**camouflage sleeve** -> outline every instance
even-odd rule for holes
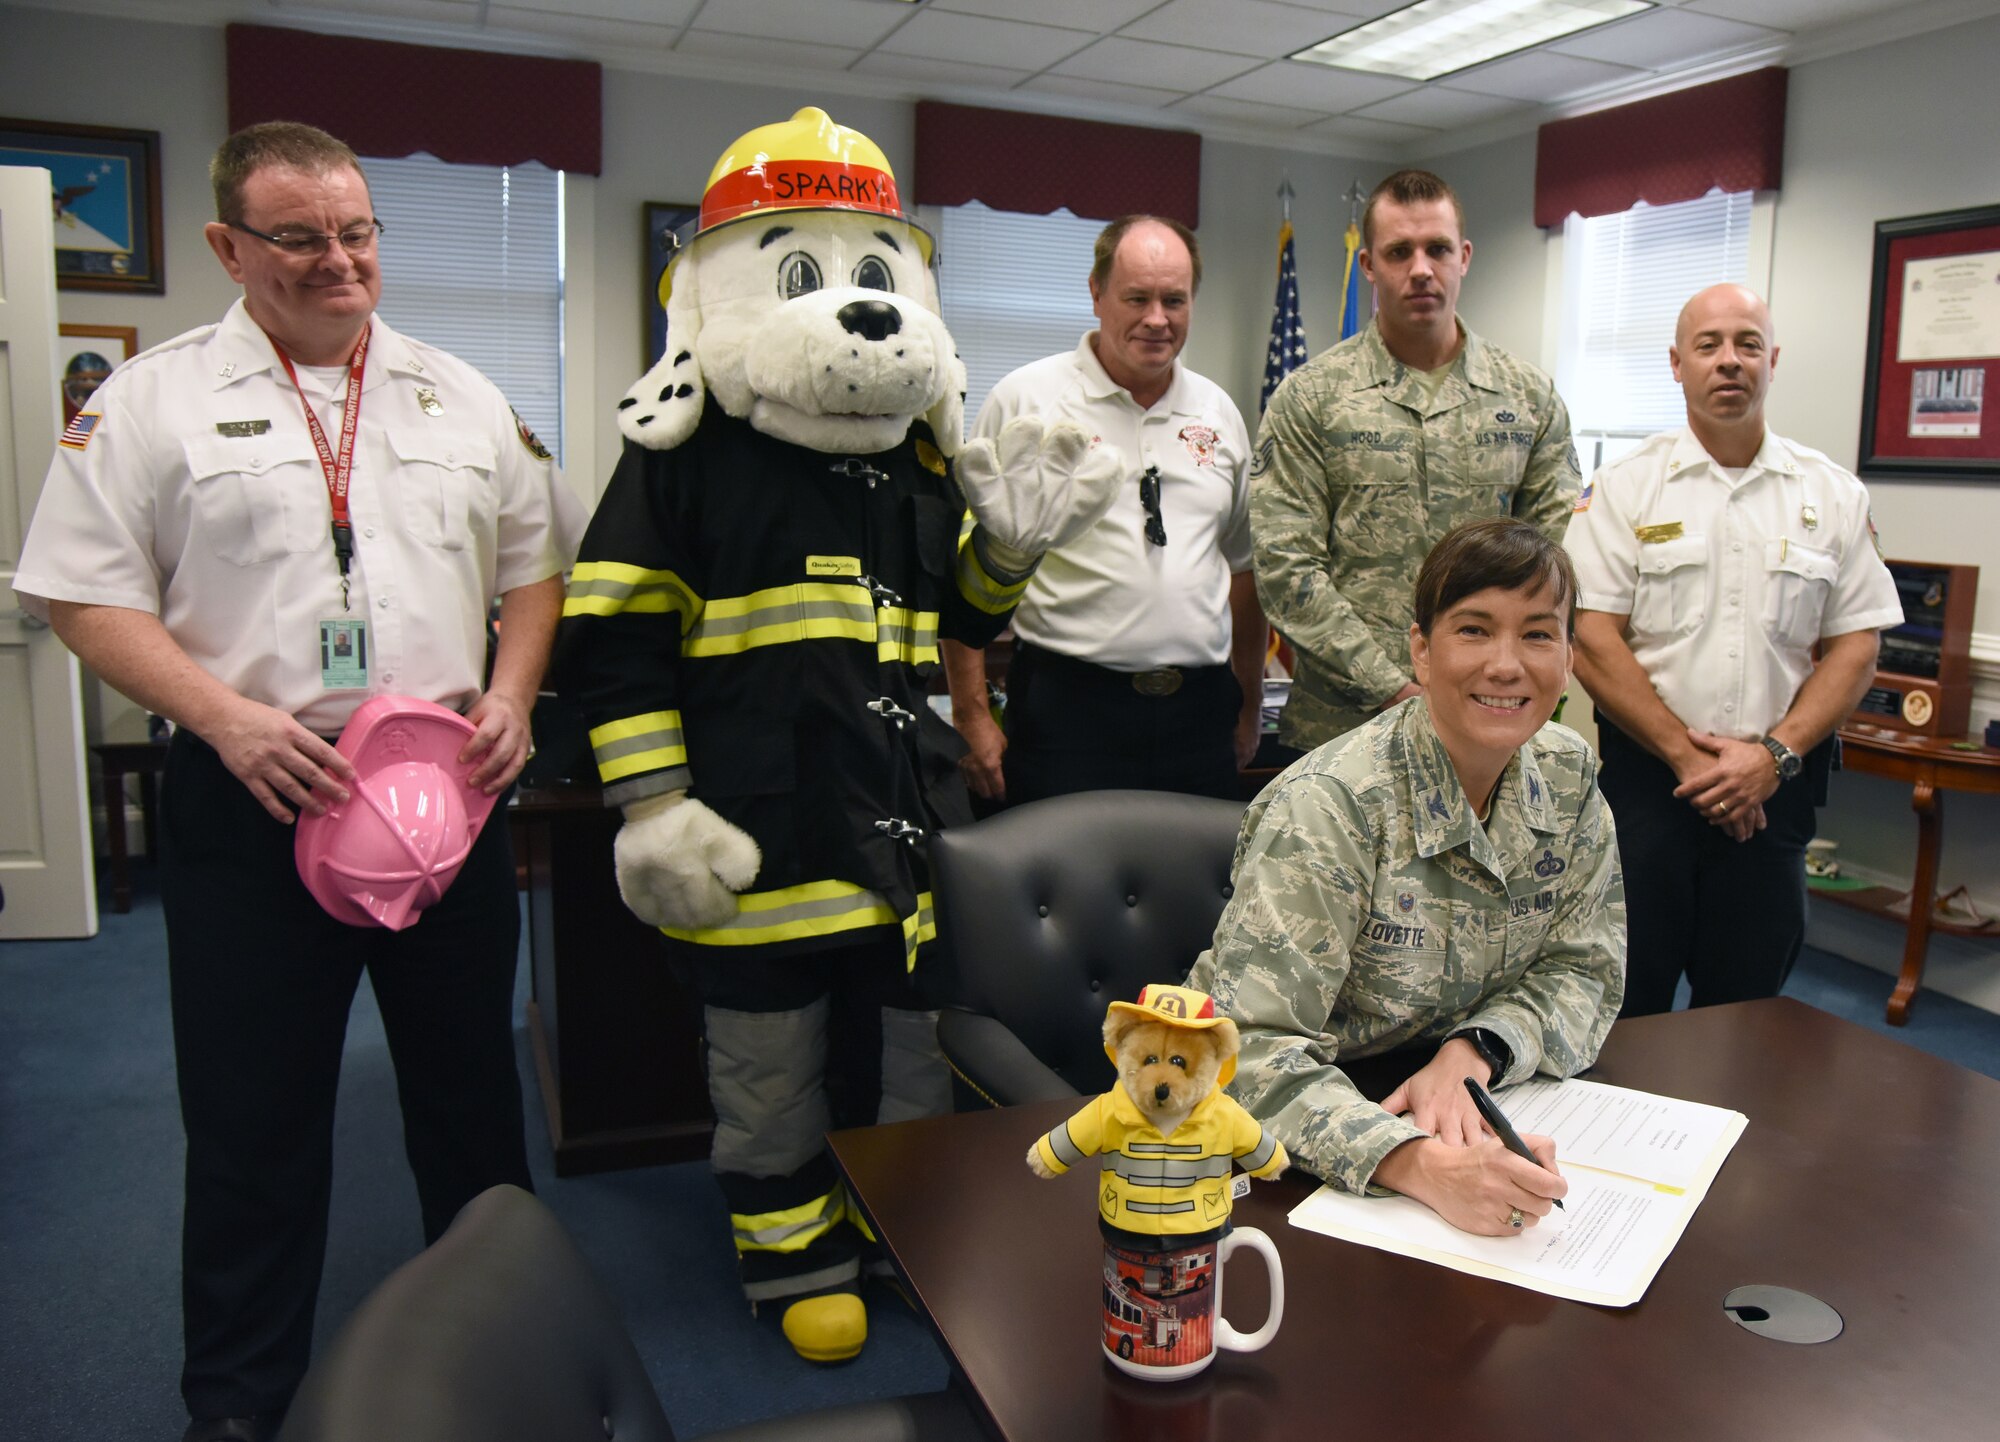
[[[1513,1054],[1509,1072],[1498,1083],[1515,1084],[1539,1072],[1562,1079],[1591,1066],[1622,1004],[1625,984],[1626,914],[1620,861],[1611,812],[1595,782],[1595,763],[1586,756],[1578,758],[1591,770],[1570,862],[1578,872],[1557,909],[1538,956],[1515,984],[1486,1002],[1466,1026],[1489,1028],[1501,1037]]]
[[[1349,975],[1350,948],[1373,888],[1378,828],[1344,785],[1329,777],[1310,773],[1293,778],[1271,796],[1236,859],[1233,896],[1218,925],[1213,948],[1199,959],[1189,984],[1206,989],[1243,1034],[1238,1073],[1228,1089],[1302,1167],[1349,1191],[1363,1191],[1383,1155],[1423,1132],[1362,1096],[1336,1064],[1339,1041],[1326,1027]]]
[[[1575,506],[1582,481],[1580,467],[1572,436],[1569,414],[1560,395],[1550,383],[1542,426],[1539,430],[1513,504],[1515,517],[1527,521],[1560,545]]]
[[[1258,596],[1268,618],[1295,647],[1317,659],[1359,709],[1378,709],[1411,678],[1384,652],[1334,582],[1330,539],[1336,481],[1329,468],[1325,435],[1299,377],[1294,376],[1275,391],[1261,423],[1251,472],[1250,519]],[[1406,591],[1409,580],[1399,574],[1393,584]]]

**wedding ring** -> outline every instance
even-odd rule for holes
[[[1717,815],[1724,815],[1730,810],[1728,801],[1721,801],[1716,804],[1715,810]]]
[[[1524,1225],[1524,1215],[1519,1207],[1511,1208],[1508,1218],[1508,1225],[1515,1230],[1521,1230]]]

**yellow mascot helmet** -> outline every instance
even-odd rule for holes
[[[837,124],[818,107],[805,107],[787,121],[758,127],[744,134],[722,154],[711,171],[701,202],[696,236],[735,221],[779,211],[841,210],[875,214],[898,221],[915,235],[927,266],[932,260],[933,238],[904,215],[892,170],[882,151],[865,134]]]
[[[1149,984],[1141,990],[1136,1002],[1116,1001],[1110,1003],[1107,1014],[1124,1013],[1185,1030],[1209,1030],[1225,1024],[1226,1019],[1218,1013],[1209,994],[1192,988],[1178,985]],[[1226,1085],[1235,1075],[1237,1058],[1232,1054],[1223,1061],[1217,1077],[1217,1086]],[[1114,1063],[1118,1061],[1116,1047],[1107,1042],[1105,1052]]]

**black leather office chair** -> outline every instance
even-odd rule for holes
[[[928,845],[942,943],[938,1040],[953,1069],[961,1110],[1107,1091],[1116,1075],[1102,1049],[1101,1030],[1108,1002],[1132,998],[1148,982],[1179,982],[1207,946],[1228,896],[1232,856],[1245,804],[1151,791],[1095,791],[1024,804],[967,827],[938,832]]]
[[[278,1436],[281,1442],[673,1442],[674,1435],[615,1304],[553,1214],[537,1198],[515,1187],[500,1185],[472,1200],[433,1246],[395,1271],[363,1301],[324,1354],[309,1369]],[[711,1434],[713,1442],[968,1442],[982,1435],[964,1405],[949,1392],[823,1410]]]

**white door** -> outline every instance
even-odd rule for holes
[[[20,611],[11,588],[22,545],[58,435],[60,419],[51,175],[40,168],[0,167],[0,885],[6,896],[0,915],[0,938],[93,937],[99,930],[85,777],[79,664],[50,630]]]

